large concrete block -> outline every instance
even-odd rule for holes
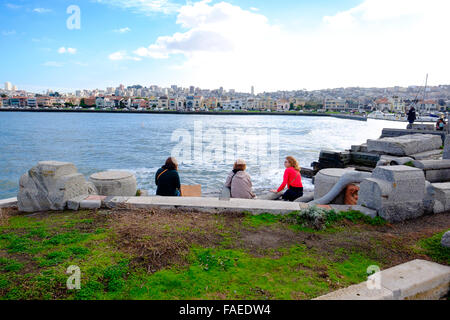
[[[450,159],[450,134],[446,135],[445,143],[444,144],[443,159]]]
[[[64,210],[68,200],[84,194],[88,194],[88,187],[87,182],[83,175],[78,173],[76,167],[70,163],[51,161],[45,161],[32,168],[28,173],[23,175],[20,180],[20,188],[18,196],[18,202],[19,210],[25,212],[36,212],[50,210]]]
[[[436,213],[441,213],[445,212],[450,211],[450,182],[446,182],[448,183],[433,183],[431,184],[432,188],[432,197],[433,213],[438,214]]]
[[[441,138],[435,135],[423,134],[415,134],[411,135],[406,135],[395,137],[382,138],[375,140],[367,140],[368,152],[378,152],[382,154],[386,154],[400,156],[407,156],[422,153],[428,151],[439,149],[442,144]]]
[[[353,168],[339,169],[336,168],[332,169],[324,169],[318,172],[315,178],[314,183],[315,187],[314,192],[314,199],[316,200],[321,198],[328,194],[331,190],[338,182],[341,177],[346,173],[355,171]],[[338,196],[332,203],[337,204],[344,204],[344,192]]]
[[[106,196],[127,196],[129,197],[136,196],[137,188],[137,184],[136,177],[132,173],[124,171],[107,171],[105,172],[96,173],[90,176],[89,181],[94,184],[99,195]]]
[[[377,167],[373,172],[371,178],[366,179],[361,183],[360,187],[358,205],[366,207],[377,211],[379,216],[390,222],[397,222],[419,217],[425,213],[424,203],[425,193],[425,179],[423,171],[419,169],[406,166],[387,166],[385,167]]]

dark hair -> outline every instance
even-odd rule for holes
[[[178,170],[178,164],[177,160],[173,157],[169,157],[166,161],[164,167],[164,169],[171,170]]]

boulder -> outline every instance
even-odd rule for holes
[[[66,207],[67,201],[76,197],[83,195],[88,194],[88,185],[86,180],[82,174],[78,173],[74,164],[54,161],[44,161],[39,163],[22,176],[19,183],[20,187],[18,195],[18,206],[20,211],[25,212],[36,212],[50,210],[62,210]]]
[[[425,212],[424,204],[424,200],[426,189],[425,177],[423,171],[419,169],[401,165],[399,166],[387,166],[377,167],[373,172],[371,177],[362,181],[359,194],[358,205],[377,210],[379,216],[390,222],[398,222],[422,216]]]
[[[441,245],[447,248],[450,248],[450,231],[447,231],[443,236],[441,241]]]
[[[89,181],[93,183],[99,195],[106,196],[126,196],[131,197],[136,196],[137,188],[137,184],[136,177],[132,173],[124,171],[107,171],[105,172],[96,173],[90,176]]]
[[[439,136],[427,134],[414,134],[412,135],[405,135],[394,137],[381,138],[376,140],[367,140],[368,152],[377,152],[381,154],[386,154],[398,156],[408,156],[433,150],[439,149],[443,143]]]

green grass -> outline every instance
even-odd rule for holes
[[[418,244],[422,251],[427,255],[437,262],[448,264],[450,264],[450,248],[443,247],[441,244],[441,240],[443,235],[446,231],[436,234],[429,238],[420,240]]]
[[[66,299],[71,300],[112,299],[306,299],[313,298],[339,288],[365,281],[367,268],[372,265],[384,266],[385,261],[369,250],[365,253],[357,246],[334,249],[294,242],[263,250],[252,251],[251,246],[247,246],[242,235],[262,234],[255,229],[267,228],[267,232],[284,230],[291,228],[298,232],[316,233],[318,237],[331,237],[354,224],[377,226],[384,224],[383,220],[369,218],[357,211],[341,212],[312,210],[307,217],[323,214],[325,230],[317,230],[303,225],[305,213],[296,212],[286,217],[268,214],[254,215],[247,214],[243,217],[226,218],[222,215],[211,216],[215,231],[221,238],[215,243],[209,243],[190,245],[183,256],[184,262],[170,263],[152,273],[142,261],[142,257],[125,249],[117,240],[118,236],[109,220],[101,219],[101,213],[94,215],[90,212],[68,213],[52,213],[42,218],[19,216],[10,217],[8,223],[0,225],[0,300]],[[434,260],[449,263],[449,253],[437,245],[442,233],[420,242],[420,249]],[[66,290],[66,282],[69,276],[66,271],[69,266],[78,266],[81,271],[81,290]],[[184,234],[184,227],[164,223],[159,226],[166,233]],[[143,235],[141,240],[151,245],[154,239],[152,235]],[[199,228],[193,234],[200,234],[207,231]],[[351,224],[338,224],[345,220]],[[375,248],[376,243],[369,239]]]

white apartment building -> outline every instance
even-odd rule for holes
[[[347,107],[346,101],[343,99],[325,99],[324,102],[324,109],[332,111],[345,111]]]
[[[12,82],[5,82],[5,90],[8,91],[12,91],[13,87],[11,83]]]
[[[230,100],[222,101],[221,104],[223,110],[243,110],[245,109],[243,101],[239,99],[234,99]]]

